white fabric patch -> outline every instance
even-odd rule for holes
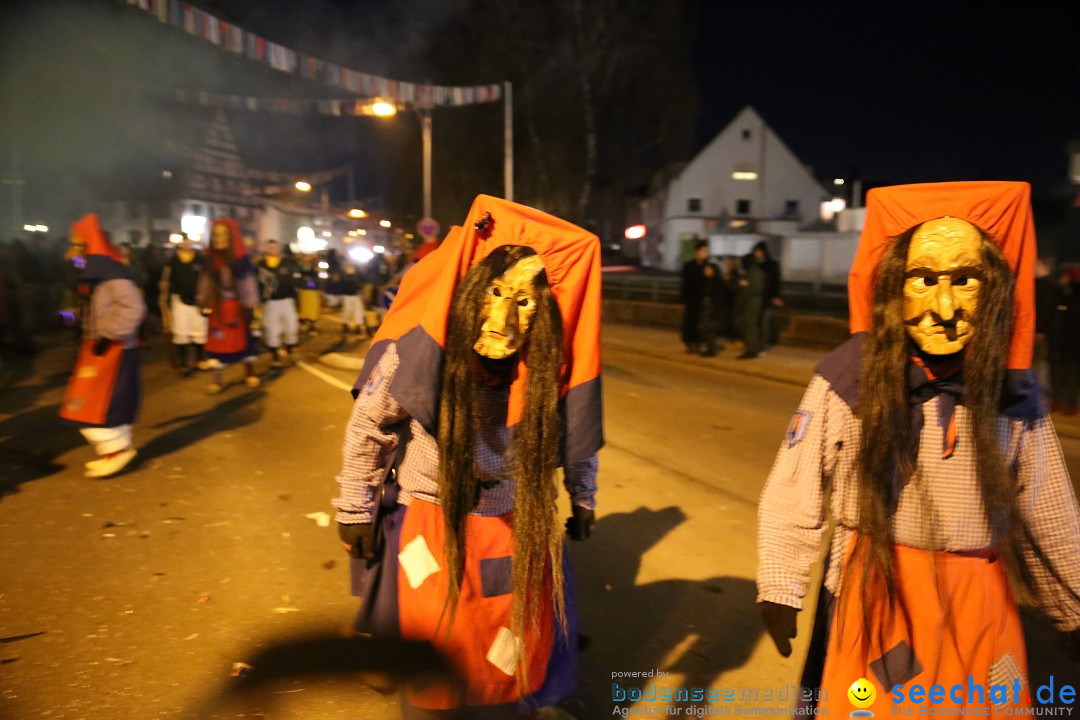
[[[486,655],[486,659],[506,675],[513,676],[520,656],[523,650],[523,642],[521,638],[514,636],[508,628],[501,627],[492,645]]]
[[[418,535],[399,552],[398,559],[401,566],[405,573],[407,581],[412,589],[418,588],[426,579],[440,570],[440,566],[430,551],[428,546],[422,535]]]

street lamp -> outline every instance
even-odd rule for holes
[[[302,192],[309,192],[312,188],[311,184],[305,181],[297,181],[294,186],[298,190]]]
[[[362,219],[367,217],[368,213],[361,209],[353,208],[348,211],[348,216],[352,218]]]
[[[371,112],[375,115],[381,117],[389,117],[395,115],[397,111],[396,106],[392,103],[381,100],[376,100],[371,106]]]
[[[379,222],[379,225],[384,228],[390,228],[392,225],[391,221],[384,219]]]

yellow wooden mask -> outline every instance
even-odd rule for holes
[[[480,335],[473,347],[478,354],[493,359],[503,359],[517,352],[521,347],[537,309],[538,295],[534,280],[544,268],[539,256],[533,255],[518,261],[492,282],[485,290],[481,312],[483,319]]]
[[[975,328],[973,324],[980,290],[983,265],[981,249],[982,238],[980,230],[967,221],[949,216],[923,223],[912,236],[907,259],[903,296],[903,318],[908,334],[924,352],[933,355],[947,355],[960,351],[969,341]]]
[[[69,246],[65,254],[65,259],[70,260],[76,257],[83,257],[86,253],[86,240],[77,232],[72,230],[69,235]]]
[[[230,247],[231,239],[229,231],[225,225],[218,224],[213,226],[211,233],[211,247],[216,250],[225,250]]]

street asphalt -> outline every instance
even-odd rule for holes
[[[70,336],[53,335],[35,360],[9,362],[0,375],[0,718],[351,718],[394,719],[397,705],[382,676],[356,672],[422,662],[407,649],[359,645],[360,663],[341,653],[358,600],[349,596],[347,563],[330,518],[351,386],[366,342],[341,343],[333,317],[301,345],[300,364],[277,372],[260,357],[261,388],[245,388],[239,368],[232,368],[225,392],[210,396],[205,374],[183,379],[166,362],[167,341],[152,333],[144,351],[144,405],[134,436],[141,453],[132,469],[112,479],[88,480],[81,473],[91,452],[75,430],[60,423],[56,413],[76,351]],[[591,640],[580,654],[580,686],[562,708],[580,720],[610,717],[613,674],[663,670],[667,686],[787,687],[799,679],[811,614],[801,613],[794,655],[784,660],[764,635],[754,602],[756,503],[784,430],[822,351],[777,346],[759,360],[736,361],[734,348],[710,359],[685,354],[672,332],[625,326],[604,326],[605,445],[600,457],[598,525],[591,540],[570,545],[583,633]],[[1026,618],[1033,682],[1048,676],[1080,685],[1080,671],[1042,620]],[[1075,484],[1080,477],[1080,435],[1063,419],[1062,443]]]

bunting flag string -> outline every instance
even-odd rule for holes
[[[318,114],[336,116],[356,116],[373,115],[371,107],[374,98],[320,99],[277,98],[258,97],[234,94],[176,89],[170,91],[170,99],[176,102],[194,104],[228,110],[243,110],[255,112],[269,112],[275,114],[300,115]]]
[[[447,86],[411,83],[364,73],[334,64],[280,45],[218,18],[181,0],[126,0],[128,5],[144,11],[159,22],[170,25],[224,50],[267,65],[276,70],[293,74],[371,98],[375,97],[417,107],[454,106],[498,102],[502,96],[501,84],[470,86]]]

